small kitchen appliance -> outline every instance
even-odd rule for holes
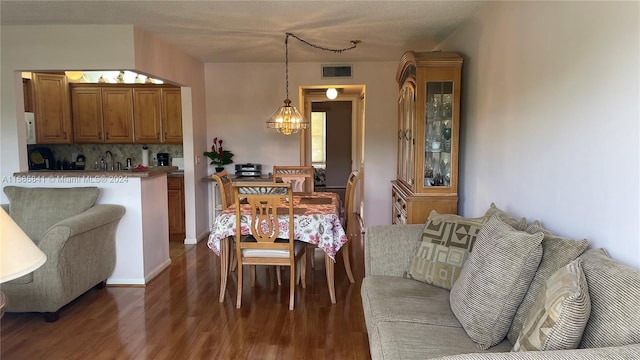
[[[261,175],[261,164],[257,164],[247,163],[245,164],[236,164],[235,167],[235,175],[239,177],[260,177]]]
[[[157,153],[157,165],[160,166],[169,166],[169,153]]]

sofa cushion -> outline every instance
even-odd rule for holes
[[[626,345],[631,344],[640,344],[640,312],[638,300],[640,296],[640,271],[620,263],[608,257],[604,249],[593,249],[587,251],[579,257],[583,260],[582,266],[587,281],[591,303],[591,314],[584,331],[579,348],[589,348]]]
[[[379,275],[364,277],[361,288],[361,295],[367,327],[370,333],[377,323],[384,321],[400,321],[438,325],[450,327],[462,327],[452,312],[449,303],[449,291],[444,289],[412,280],[394,276],[383,276]]]
[[[590,315],[591,305],[585,277],[581,267],[582,259],[576,259],[554,273],[546,282],[539,294],[524,324],[521,332],[514,346],[513,351],[538,351],[575,349],[580,342],[584,328]]]
[[[23,231],[37,244],[38,244],[48,229],[56,223],[85,211],[94,205],[99,195],[99,187],[53,188],[27,188],[12,186],[5,186],[4,191],[10,203],[9,208],[9,214]]]
[[[450,297],[452,310],[468,334],[482,350],[501,342],[506,335],[515,314],[534,276],[542,255],[542,233],[530,234],[515,230],[495,215],[480,229],[474,249],[464,266],[458,279],[451,290]]]
[[[404,359],[432,359],[452,355],[486,352],[478,349],[474,342],[470,339],[462,328],[398,321],[380,322],[369,337],[372,360],[384,359],[389,360]],[[507,352],[512,348],[512,344],[506,340],[497,345],[485,351],[488,352]]]
[[[409,263],[407,274],[409,278],[447,289],[451,288],[458,277],[464,263],[467,259],[475,243],[478,232],[484,222],[484,218],[465,218],[457,215],[445,214],[439,214],[435,211],[432,211],[426,223],[418,246]]]
[[[523,231],[527,228],[528,224],[526,218],[523,217],[519,219],[500,209],[492,202],[489,208],[484,215],[485,221],[488,221],[493,215],[497,215],[503,221],[517,230]]]
[[[539,266],[526,294],[515,315],[507,336],[512,343],[516,342],[526,318],[543,286],[548,278],[559,269],[563,267],[583,253],[588,247],[588,240],[573,240],[558,236],[545,229],[537,221],[527,227],[526,232],[533,234],[541,232],[545,235],[542,242],[543,251],[543,255]]]

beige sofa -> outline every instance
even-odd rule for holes
[[[433,358],[452,359],[640,359],[640,272],[610,259],[603,250],[589,249],[580,256],[591,300],[591,310],[579,349],[568,350],[511,352],[514,344],[506,338],[493,347],[483,350],[468,336],[463,326],[454,313],[450,301],[450,290],[407,278],[406,273],[425,225],[401,225],[375,226],[365,229],[365,277],[362,284],[361,293],[372,359],[429,359]],[[509,334],[512,339],[519,334],[525,312],[517,324],[512,324]],[[564,251],[545,246],[546,257],[553,251]]]
[[[33,272],[1,285],[0,290],[6,295],[8,302],[5,312],[43,312],[47,322],[57,321],[62,307],[93,287],[104,287],[106,280],[114,270],[116,257],[115,246],[115,235],[118,224],[125,212],[125,207],[118,205],[94,205],[99,195],[99,189],[95,187],[71,188],[25,188],[8,186],[3,189],[11,204],[1,205],[21,228],[47,256],[45,264]]]

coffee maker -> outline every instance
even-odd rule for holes
[[[169,166],[169,153],[157,153],[157,165],[160,166]]]

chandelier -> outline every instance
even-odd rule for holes
[[[311,43],[291,33],[287,32],[285,38],[285,78],[286,98],[284,101],[284,106],[279,107],[273,114],[266,123],[268,128],[272,128],[285,135],[289,135],[297,132],[302,129],[308,129],[311,123],[300,113],[296,107],[292,106],[289,97],[288,64],[288,40],[290,36],[298,40],[307,45],[324,51],[328,51],[336,53],[341,53],[348,50],[354,49],[361,41],[352,39],[350,47],[339,49],[333,49],[320,46]]]

